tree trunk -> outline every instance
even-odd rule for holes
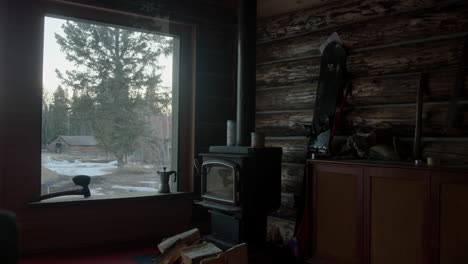
[[[122,155],[118,155],[120,156],[117,156],[118,165],[118,169],[122,169],[123,168],[125,163],[124,160],[123,156]]]

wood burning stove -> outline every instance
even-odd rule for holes
[[[221,247],[227,248],[242,242],[254,244],[264,243],[266,235],[266,224],[267,214],[280,206],[281,192],[281,162],[282,148],[257,148],[233,146],[212,146],[209,153],[200,154],[203,160],[201,173],[202,179],[202,200],[199,204],[209,209],[211,216],[211,234],[207,238]]]

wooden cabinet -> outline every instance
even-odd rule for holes
[[[432,263],[449,264],[468,263],[468,176],[466,172],[465,174],[439,171],[432,174],[432,198],[434,202],[433,215],[433,227],[434,231],[433,233],[432,248],[434,249],[432,257],[436,260]]]
[[[338,168],[324,165],[317,165],[314,170],[313,211],[313,223],[314,251],[318,260],[335,261],[341,263],[362,263],[362,214],[363,216],[362,201],[363,196],[362,189],[362,169],[353,167]]]
[[[388,264],[392,263],[407,264],[417,264],[428,263],[427,254],[429,247],[427,233],[429,225],[430,183],[429,172],[412,169],[388,168],[371,168],[365,168],[365,192],[366,222],[368,250],[368,263]]]
[[[310,263],[343,263],[388,264],[393,263],[410,264],[435,264],[468,263],[468,170],[435,168],[419,166],[323,161],[308,161],[307,172],[307,196],[308,202],[307,206],[309,233]]]

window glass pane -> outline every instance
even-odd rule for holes
[[[78,175],[88,175],[92,178],[90,186],[92,196],[111,195],[115,196],[133,194],[156,194],[159,186],[159,177],[155,172],[164,168],[175,169],[172,150],[176,140],[173,136],[172,124],[176,122],[173,117],[176,109],[172,99],[175,91],[172,84],[173,70],[172,64],[176,37],[158,33],[79,20],[50,17],[45,17],[43,66],[42,139],[41,193],[45,194],[82,188],[73,184],[72,177]]]

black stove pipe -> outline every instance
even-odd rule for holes
[[[255,131],[255,96],[256,74],[256,22],[257,0],[239,0],[238,30],[238,60],[237,93],[237,128],[236,132],[237,136],[236,146],[250,146],[250,133]]]

